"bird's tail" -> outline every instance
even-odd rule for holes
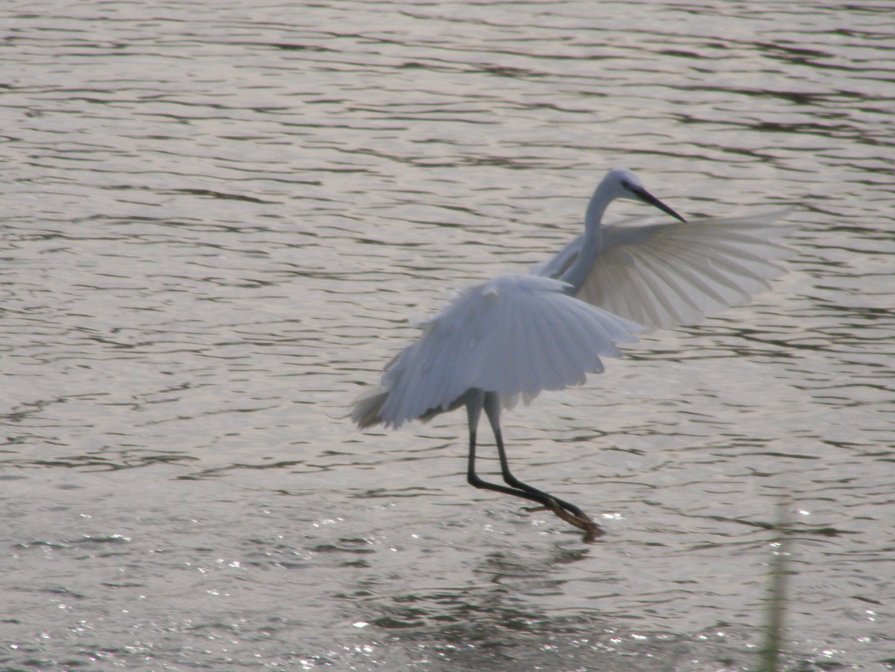
[[[364,391],[354,400],[351,415],[353,421],[362,429],[381,423],[382,419],[380,414],[383,406],[390,392],[388,388],[377,387],[372,389]]]

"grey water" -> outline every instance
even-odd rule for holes
[[[792,533],[784,670],[883,670],[895,667],[895,426],[895,189],[895,26],[891,3],[790,1],[535,2],[241,1],[10,1],[0,6],[0,374],[0,668],[7,670],[748,670],[762,646],[776,504],[785,497]],[[456,288],[545,259],[580,230],[584,205],[603,172],[620,164],[636,170],[651,191],[687,217],[752,214],[794,205],[787,273],[753,301],[693,327],[647,335],[583,387],[548,394],[505,415],[505,435],[516,475],[583,507],[608,531],[595,545],[553,515],[465,484],[465,418],[458,412],[393,432],[356,430],[346,416],[351,401]],[[651,214],[636,204],[620,203],[610,217]],[[491,446],[485,445],[485,472],[496,470]]]

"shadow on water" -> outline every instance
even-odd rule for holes
[[[793,563],[793,546],[796,535],[808,540],[815,532],[794,524],[790,518],[791,502],[788,494],[780,495],[776,520],[767,527],[772,536],[764,543],[767,563],[764,610],[759,619],[764,629],[760,645],[723,620],[703,632],[685,636],[671,632],[639,631],[632,627],[636,614],[622,615],[594,611],[567,615],[549,614],[533,606],[533,601],[525,598],[557,590],[563,583],[565,566],[590,559],[591,547],[568,548],[555,543],[544,557],[524,558],[513,552],[493,551],[483,556],[473,573],[482,580],[475,585],[422,592],[398,593],[387,598],[377,595],[375,586],[361,586],[353,593],[336,596],[350,601],[361,618],[353,625],[370,637],[353,650],[371,663],[397,646],[410,662],[434,670],[477,669],[485,670],[530,669],[609,670],[666,670],[735,669],[774,672],[785,670],[832,669],[822,661],[796,657],[788,652],[786,615],[793,607],[790,583],[797,573]],[[372,552],[361,538],[335,551]],[[316,663],[339,664],[339,658],[314,657]],[[351,647],[345,647],[349,659]]]
[[[530,597],[557,589],[563,582],[563,567],[587,558],[591,549],[570,549],[554,546],[549,557],[527,560],[499,550],[488,554],[473,571],[481,580],[477,585],[424,592],[399,593],[386,598],[375,595],[375,589],[360,587],[357,592],[342,597],[351,601],[361,619],[354,625],[366,634],[364,659],[393,659],[395,647],[410,656],[409,661],[434,670],[477,669],[493,671],[514,669],[523,664],[526,669],[673,670],[704,669],[706,662],[724,667],[745,667],[752,656],[747,643],[721,622],[709,631],[689,637],[667,632],[638,631],[622,617],[597,611],[565,615],[549,614],[537,608]]]

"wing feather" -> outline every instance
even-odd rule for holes
[[[786,211],[759,216],[703,219],[671,224],[608,226],[603,229],[603,250],[578,293],[579,298],[625,318],[645,325],[650,329],[696,323],[706,315],[744,302],[753,294],[768,288],[768,280],[781,274],[783,270],[776,262],[789,252],[779,241],[793,228],[777,222]],[[563,248],[553,259],[532,269],[534,274],[558,277],[572,264],[580,251],[584,238],[582,234]]]
[[[455,406],[467,391],[474,388],[497,393],[507,404],[519,396],[529,400],[543,390],[555,390],[583,382],[587,373],[603,371],[601,356],[618,356],[620,352],[615,343],[633,342],[643,327],[565,294],[566,285],[556,280],[535,276],[504,276],[467,290],[428,324],[420,339],[405,348],[384,373],[378,389],[360,396],[354,405],[353,418],[364,427],[379,422],[396,427],[408,420],[427,417]]]

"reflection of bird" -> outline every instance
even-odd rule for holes
[[[351,417],[362,429],[379,423],[396,428],[407,420],[428,418],[465,405],[469,424],[468,480],[469,484],[538,502],[583,531],[587,541],[601,533],[600,528],[577,507],[520,481],[510,472],[499,425],[500,406],[509,407],[521,396],[528,402],[543,390],[555,390],[584,382],[586,373],[604,371],[600,356],[619,356],[615,343],[629,343],[645,328],[667,327],[694,322],[708,312],[743,301],[779,271],[773,262],[783,249],[774,242],[784,231],[771,225],[773,218],[687,221],[648,192],[632,172],[620,169],[610,171],[597,187],[585,213],[585,231],[549,261],[532,269],[532,275],[505,275],[468,289],[425,324],[420,338],[403,349],[387,366],[378,387],[357,397]],[[638,200],[652,205],[681,221],[677,224],[601,226],[606,207],[616,198]],[[496,439],[504,485],[483,481],[475,472],[476,428],[483,409]]]

